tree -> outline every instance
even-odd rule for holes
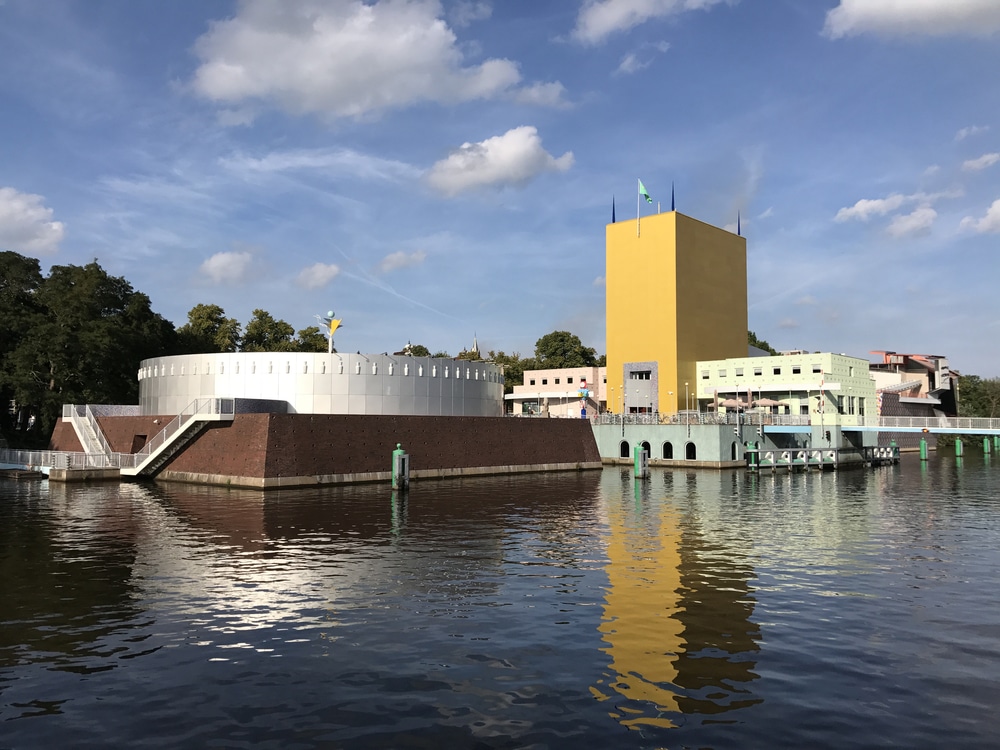
[[[489,350],[486,356],[487,361],[503,366],[504,378],[504,394],[512,393],[514,385],[521,385],[523,381],[523,372],[527,369],[534,369],[535,363],[533,359],[522,359],[519,353],[509,355],[502,351]]]
[[[1000,378],[994,378],[984,379],[975,375],[968,375],[959,377],[959,416],[970,417],[1000,418]]]
[[[40,432],[47,435],[59,417],[63,403],[138,403],[137,371],[141,360],[176,350],[176,333],[172,324],[151,310],[148,296],[133,290],[125,278],[109,276],[95,261],[85,266],[54,266],[38,288],[36,296],[38,308],[19,343],[8,359],[5,378],[12,388],[17,402],[28,407]]]
[[[255,309],[251,320],[246,324],[242,345],[242,352],[283,351],[287,352],[296,350],[296,342],[292,339],[295,332],[293,326],[282,320],[276,320],[267,312],[261,309]]]
[[[767,342],[761,339],[759,339],[753,331],[748,331],[748,345],[761,349],[768,352],[773,356],[779,353]]]
[[[300,352],[327,352],[329,345],[328,339],[320,330],[317,326],[310,326],[299,331],[295,342],[296,350]]]
[[[430,356],[436,358],[450,358],[451,356],[447,351],[441,350]]]
[[[463,349],[456,357],[456,359],[470,361],[483,361],[483,358],[478,350],[471,350]]]
[[[566,331],[555,331],[538,339],[536,343],[535,354],[537,369],[548,369],[595,366],[597,361],[595,349],[583,345],[579,337]]]
[[[431,352],[425,345],[412,345],[409,341],[400,352],[395,352],[395,354],[403,356],[424,357],[431,357]]]
[[[224,311],[220,306],[212,304],[198,304],[188,312],[188,322],[177,330],[179,349],[184,353],[234,352],[238,350],[241,338],[241,325],[235,318],[227,318]]]
[[[15,388],[10,372],[13,366],[9,358],[20,345],[27,331],[35,325],[35,319],[43,312],[36,297],[43,280],[38,260],[9,252],[0,252],[0,430],[9,431],[15,427],[16,415],[10,415],[7,405],[15,400]],[[28,412],[24,413],[25,427],[28,417]]]

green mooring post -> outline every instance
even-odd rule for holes
[[[633,450],[634,456],[634,476],[637,478],[647,478],[649,475],[648,459],[649,455],[642,446],[635,446]]]
[[[921,438],[920,443],[920,461],[928,461],[928,454],[927,443],[926,438]]]
[[[407,453],[401,449],[401,444],[397,443],[396,449],[392,453],[392,489],[397,490],[404,490],[408,489],[409,481],[409,458]]]
[[[994,447],[999,453],[1000,451],[1000,436],[994,436],[993,439],[994,443]]]
[[[987,435],[983,440],[984,454],[989,455],[991,452],[991,443],[990,439]]]
[[[959,457],[963,456],[963,443],[960,438],[956,438],[955,443],[955,455]]]

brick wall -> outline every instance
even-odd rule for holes
[[[392,452],[398,442],[410,455],[410,470],[586,463],[600,463],[600,457],[589,421],[569,419],[532,419],[473,417],[252,414],[236,414],[233,422],[212,422],[183,451],[164,466],[164,470],[183,473],[262,478],[389,472]],[[130,453],[139,436],[153,437],[162,427],[164,417],[103,417],[98,420],[113,450]],[[70,423],[58,423],[50,445],[54,450],[81,450]]]

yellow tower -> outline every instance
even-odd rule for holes
[[[746,240],[740,236],[673,211],[642,217],[641,223],[631,220],[606,225],[606,320],[608,408],[614,412],[675,411],[697,405],[699,375],[695,362],[747,356],[747,299]]]

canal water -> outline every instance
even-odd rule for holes
[[[790,475],[656,469],[640,484],[622,470],[414,483],[405,500],[382,485],[262,492],[167,484],[70,485],[0,481],[0,748],[204,747],[209,748],[980,748],[1000,746],[1000,462],[982,457],[906,456],[900,465],[878,469]]]

